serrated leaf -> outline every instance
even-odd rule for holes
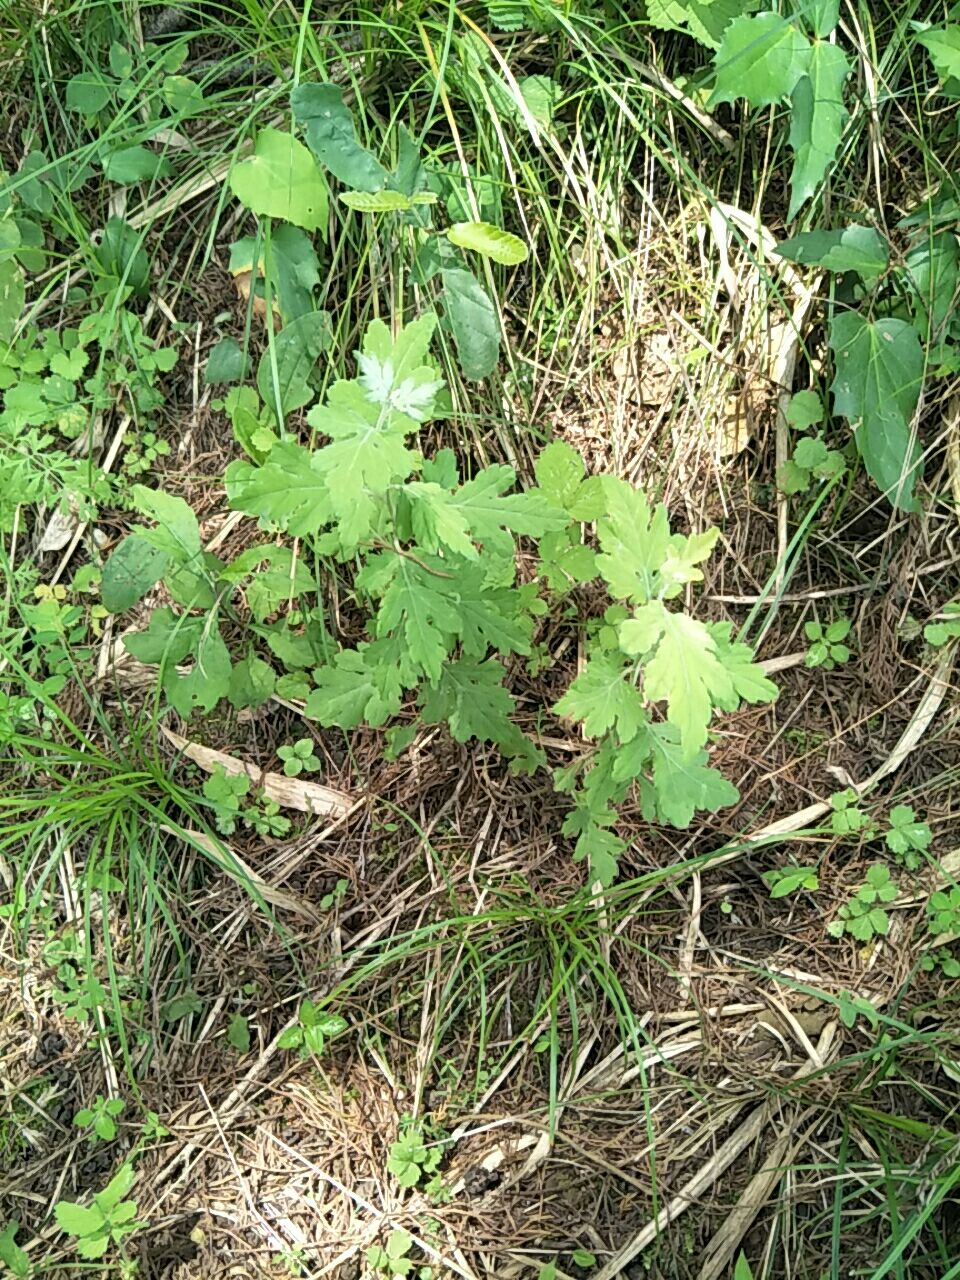
[[[670,545],[669,523],[665,507],[660,505],[652,512],[644,495],[622,480],[611,477],[603,477],[603,486],[606,503],[606,514],[598,520],[597,531],[602,551],[597,560],[597,567],[616,598],[646,603],[655,593],[655,576],[666,558]]]
[[[101,583],[101,602],[110,613],[124,612],[138,602],[162,578],[170,563],[170,557],[167,552],[153,545],[136,532],[127,536],[110,555],[104,567]]]
[[[710,623],[709,630],[716,647],[717,656],[730,676],[736,698],[752,704],[756,704],[774,701],[778,696],[779,691],[775,683],[766,676],[762,667],[754,661],[754,654],[749,645],[731,639],[732,623]],[[737,703],[735,699],[729,703],[718,702],[718,706],[726,710],[736,710]]]
[[[711,106],[744,98],[754,107],[773,105],[792,93],[799,80],[808,70],[811,51],[810,42],[799,28],[776,13],[769,12],[751,16],[736,17],[725,29],[719,49],[715,55],[716,83],[710,102]]]
[[[536,537],[563,529],[568,523],[567,514],[541,493],[505,493],[515,484],[516,474],[512,467],[496,463],[480,472],[452,495],[453,505],[464,517],[474,538],[481,542],[489,541],[496,542],[499,532],[507,529],[516,534]]]
[[[960,82],[960,25],[952,24],[948,26],[931,28],[917,35],[916,39],[928,52],[935,69],[941,81],[945,83],[952,81]],[[958,84],[952,88],[960,88]]]
[[[339,198],[347,206],[357,212],[366,213],[406,212],[413,208],[413,200],[397,190],[383,190],[374,192],[351,191],[342,193]]]
[[[666,30],[686,31],[702,44],[714,49],[719,47],[724,31],[732,19],[743,13],[743,0],[647,0],[646,9],[647,20],[651,25]]]
[[[680,744],[688,759],[705,743],[713,705],[736,706],[737,694],[732,676],[719,659],[714,638],[704,624],[682,613],[672,613],[656,602],[638,611],[635,618],[620,625],[620,644],[626,653],[645,653],[649,648],[650,633],[660,630],[655,653],[646,663],[644,670],[644,693],[650,701],[666,700],[667,719],[678,728]],[[655,615],[655,621],[641,633],[637,626]]]
[[[477,559],[479,554],[469,536],[469,524],[465,515],[454,506],[453,495],[436,484],[417,482],[411,482],[404,486],[404,492],[410,501],[413,532],[418,544],[428,551],[435,553],[443,546],[460,555],[472,560]]]
[[[856,224],[841,230],[808,232],[776,245],[777,255],[802,264],[815,263],[838,273],[853,271],[859,275],[867,287],[871,287],[887,269],[889,262],[889,244],[874,228]]]
[[[715,812],[724,807],[737,803],[740,797],[736,787],[709,765],[707,752],[698,750],[691,757],[680,744],[678,732],[670,724],[649,726],[653,765],[652,775],[658,818],[676,827],[686,829],[697,811]]]
[[[824,407],[818,392],[811,390],[796,392],[790,399],[786,413],[787,421],[798,430],[817,425],[823,421],[824,413]]]
[[[819,438],[806,437],[798,441],[794,454],[794,461],[800,467],[811,472],[815,467],[821,466],[828,460],[829,452],[825,443]]]
[[[812,47],[807,73],[796,83],[791,96],[791,117],[790,144],[794,152],[794,162],[790,178],[791,196],[787,217],[792,219],[806,200],[812,197],[836,155],[844,125],[849,115],[843,101],[843,86],[852,69],[848,58],[838,46],[819,39]]]
[[[402,681],[396,668],[379,661],[368,661],[363,647],[357,650],[346,650],[336,655],[332,663],[316,669],[313,676],[318,686],[308,694],[304,715],[326,727],[335,726],[348,730],[362,724],[378,727],[399,711],[402,697]]]
[[[624,744],[634,738],[647,721],[640,693],[631,679],[631,670],[615,658],[601,654],[592,656],[584,669],[553,708],[554,712],[582,722],[585,734],[590,737],[599,737],[615,728],[620,742]]]
[[[425,723],[434,724],[446,721],[455,740],[464,743],[472,739],[497,744],[506,756],[532,756],[535,763],[540,760],[537,751],[510,719],[516,701],[504,686],[505,671],[500,663],[491,658],[481,663],[467,657],[445,664],[438,685],[422,690],[420,699]]]
[[[315,394],[309,380],[320,356],[330,345],[332,334],[329,315],[325,312],[311,312],[300,316],[283,327],[262,357],[258,369],[257,384],[260,395],[279,421],[283,421],[289,413],[309,403]]]
[[[358,139],[352,112],[343,103],[342,88],[332,83],[298,85],[291,91],[290,102],[294,119],[303,127],[309,147],[318,160],[343,183],[359,192],[376,192],[386,184],[388,173],[372,153],[361,145]]]
[[[518,237],[486,222],[457,222],[446,229],[446,234],[449,241],[455,245],[480,254],[504,265],[516,265],[527,260],[528,250],[526,244]]]
[[[565,441],[553,441],[542,450],[534,465],[537,484],[542,493],[558,507],[567,510],[576,497],[585,476],[585,465],[582,455]]]
[[[291,135],[273,128],[265,128],[258,134],[253,156],[233,167],[228,178],[229,186],[239,201],[258,215],[279,218],[308,230],[320,230],[325,237],[328,214],[328,198],[326,184],[310,151]]]
[[[225,488],[232,508],[260,518],[261,526],[280,528],[296,538],[316,533],[332,520],[333,513],[320,454],[290,441],[281,441],[274,446],[266,463],[256,466],[244,461],[236,461],[228,465],[225,476]]]
[[[474,275],[469,270],[445,268],[440,272],[443,289],[442,300],[446,317],[453,334],[462,371],[468,379],[481,379],[489,375],[496,366],[499,354],[500,328],[496,310],[489,296]]]
[[[920,396],[925,359],[916,329],[904,321],[887,317],[872,322],[855,311],[834,316],[830,331],[830,347],[834,354],[835,376],[832,386],[835,410],[855,427],[855,442],[869,474],[894,505],[911,512],[920,509],[912,491],[920,472],[921,449],[917,440],[911,440],[910,424]]]

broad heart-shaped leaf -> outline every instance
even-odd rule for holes
[[[459,247],[473,251],[504,265],[516,265],[526,260],[528,253],[527,245],[518,237],[488,223],[473,221],[456,223],[447,228],[446,234],[449,241]]]
[[[953,95],[960,90],[960,25],[953,24],[948,26],[929,29],[916,37],[917,41],[926,48],[940,79]]]
[[[951,232],[941,232],[932,236],[925,233],[916,245],[908,252],[905,262],[905,273],[914,296],[916,312],[922,339],[936,341],[942,334],[944,326],[952,319],[956,309],[957,284],[960,279],[960,254],[957,237]]]
[[[482,285],[469,270],[454,268],[440,270],[443,289],[442,300],[446,318],[453,333],[462,371],[468,379],[481,379],[489,375],[496,366],[499,354],[500,328],[496,309]]]
[[[924,359],[918,332],[905,321],[889,318],[870,321],[854,311],[835,316],[830,327],[830,347],[834,354],[835,376],[832,386],[835,411],[854,425],[857,448],[871,477],[894,505],[911,512],[920,509],[912,491],[919,472],[921,453],[918,441],[911,441],[911,422],[921,391]]]
[[[680,745],[678,732],[672,724],[650,725],[653,761],[651,790],[642,792],[645,801],[655,797],[655,812],[644,811],[644,817],[651,821],[665,821],[678,828],[686,828],[697,811],[715,812],[740,800],[738,789],[709,765],[707,753],[701,750],[689,757]]]
[[[348,730],[362,724],[378,727],[398,712],[401,705],[403,685],[397,668],[381,660],[377,645],[371,646],[362,645],[356,650],[346,650],[336,655],[332,663],[317,669],[313,674],[318,687],[311,691],[306,700],[305,715],[326,727],[335,726]]]
[[[127,536],[110,555],[104,567],[101,584],[101,602],[110,613],[120,613],[132,607],[162,578],[170,562],[167,552],[151,544],[136,532]]]
[[[714,49],[719,47],[724,31],[732,19],[742,14],[744,6],[741,0],[647,0],[646,11],[648,23],[660,29],[686,31],[702,44]]]
[[[92,1236],[100,1231],[104,1226],[104,1214],[94,1207],[87,1207],[68,1201],[60,1201],[53,1207],[57,1223],[63,1231],[78,1237]]]
[[[709,106],[744,98],[755,108],[776,103],[792,93],[798,81],[808,70],[811,51],[810,42],[799,28],[776,13],[766,12],[753,16],[739,16],[726,27],[719,50],[715,53],[716,82]]]
[[[790,143],[794,153],[794,162],[790,180],[791,192],[788,219],[794,218],[801,205],[814,194],[835,156],[848,113],[843,102],[843,87],[851,69],[848,58],[839,47],[824,40],[817,40],[812,47],[807,74],[798,81],[791,96],[791,118]]]
[[[446,721],[455,740],[464,743],[472,739],[496,743],[506,755],[531,757],[532,764],[540,761],[540,754],[510,719],[516,701],[504,686],[505,672],[501,664],[491,658],[481,663],[467,657],[444,665],[439,683],[422,690],[420,698],[424,720],[428,725]]]
[[[307,404],[315,395],[308,380],[321,354],[329,345],[332,338],[329,315],[325,312],[311,312],[300,316],[284,327],[261,358],[257,376],[257,384],[260,395],[279,421],[283,421],[287,414]]]
[[[855,224],[841,230],[807,232],[778,244],[775,251],[780,256],[799,263],[817,263],[830,270],[841,273],[855,271],[868,287],[872,286],[886,270],[889,264],[889,246],[885,240],[874,228]]]
[[[632,669],[625,667],[622,660],[603,654],[595,654],[553,708],[556,714],[582,721],[584,733],[590,737],[598,737],[615,728],[621,745],[634,738],[647,721],[642,697],[631,679]]]
[[[345,185],[359,192],[376,192],[386,184],[388,173],[374,156],[359,143],[352,113],[344,104],[341,87],[331,83],[299,85],[291,91],[290,102],[294,119],[303,127],[309,147],[318,160]]]
[[[171,662],[165,669],[164,689],[171,704],[182,718],[187,719],[195,709],[210,711],[230,691],[231,669],[230,657],[216,623],[208,621],[201,634],[197,647],[192,668],[186,674],[180,674]]]
[[[273,128],[265,128],[258,135],[253,156],[232,168],[228,179],[231,190],[242,204],[258,215],[278,218],[308,230],[320,230],[325,237],[328,214],[328,197],[326,184],[310,151],[291,135]]]
[[[279,528],[297,538],[314,534],[332,521],[333,511],[319,451],[311,451],[291,441],[282,441],[274,446],[266,463],[258,467],[240,459],[228,465],[225,476],[225,488],[232,508],[260,518],[261,528]]]

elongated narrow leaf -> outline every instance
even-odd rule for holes
[[[413,207],[413,200],[397,190],[383,190],[374,192],[350,191],[341,194],[340,200],[353,210],[366,213],[378,213],[406,211]]]
[[[472,273],[464,269],[447,269],[441,271],[445,315],[453,332],[462,371],[467,378],[480,379],[490,374],[496,366],[499,353],[500,332],[497,314],[493,304],[483,287]]]
[[[843,87],[852,67],[841,48],[820,39],[812,48],[808,73],[798,81],[791,98],[792,105],[790,139],[795,156],[790,182],[791,194],[788,218],[793,218],[802,204],[813,195],[835,156],[848,113],[843,102]]]
[[[833,318],[829,342],[834,355],[836,373],[832,387],[835,410],[855,427],[855,442],[869,474],[894,505],[909,511],[919,509],[912,490],[919,472],[920,449],[917,441],[911,442],[911,421],[920,396],[924,359],[918,332],[905,321],[886,317],[872,322],[853,311]]]
[[[331,83],[298,85],[291,93],[290,100],[294,119],[303,127],[309,147],[318,160],[345,185],[362,192],[375,192],[384,186],[388,177],[387,172],[372,153],[361,145],[358,139],[352,112],[344,105],[341,87]]]
[[[478,253],[505,265],[515,265],[525,261],[528,256],[528,248],[520,238],[488,223],[482,222],[460,222],[448,227],[446,234],[451,243]]]

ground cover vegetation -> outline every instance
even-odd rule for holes
[[[0,617],[0,1275],[415,1277],[646,1277],[946,1280],[959,1275],[960,859],[951,837],[960,752],[954,657],[960,634],[960,189],[960,12],[939,0],[467,0],[280,0],[9,0],[0,11]]]

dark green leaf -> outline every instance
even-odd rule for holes
[[[309,403],[315,394],[309,379],[322,352],[328,348],[332,338],[329,317],[326,312],[310,312],[287,324],[261,358],[257,376],[257,386],[264,401],[274,413],[279,421],[283,421],[288,413]]]
[[[96,251],[96,257],[103,271],[131,288],[136,295],[143,296],[148,290],[150,278],[150,261],[143,247],[141,235],[122,219],[114,217],[107,221],[101,242]]]
[[[821,40],[813,44],[807,74],[799,80],[792,93],[790,143],[795,155],[791,178],[791,197],[787,217],[791,220],[804,202],[814,194],[835,156],[848,113],[843,102],[843,87],[851,69],[850,61],[837,45]]]
[[[110,555],[104,567],[101,585],[101,599],[104,606],[112,613],[120,613],[132,607],[162,578],[170,562],[170,558],[167,552],[151,544],[138,534],[134,533],[127,536]]]
[[[109,103],[114,93],[114,85],[100,73],[95,71],[85,71],[74,75],[66,84],[66,104],[68,109],[86,115],[93,115],[104,109]]]
[[[309,147],[319,161],[347,186],[357,191],[374,192],[386,185],[388,173],[372,154],[359,143],[352,113],[344,104],[341,87],[330,83],[300,85],[293,89],[290,99],[294,119],[303,127]]]
[[[246,376],[248,363],[245,354],[235,339],[227,337],[223,339],[214,346],[210,353],[205,367],[204,380],[205,385],[213,385],[239,382]]]
[[[462,269],[442,269],[441,274],[445,314],[453,333],[462,370],[467,379],[481,379],[489,375],[496,366],[499,354],[500,332],[498,316],[491,299],[472,272]]]
[[[117,148],[103,157],[102,162],[104,173],[107,179],[122,185],[143,181],[149,182],[172,173],[172,167],[167,159],[140,145]]]

